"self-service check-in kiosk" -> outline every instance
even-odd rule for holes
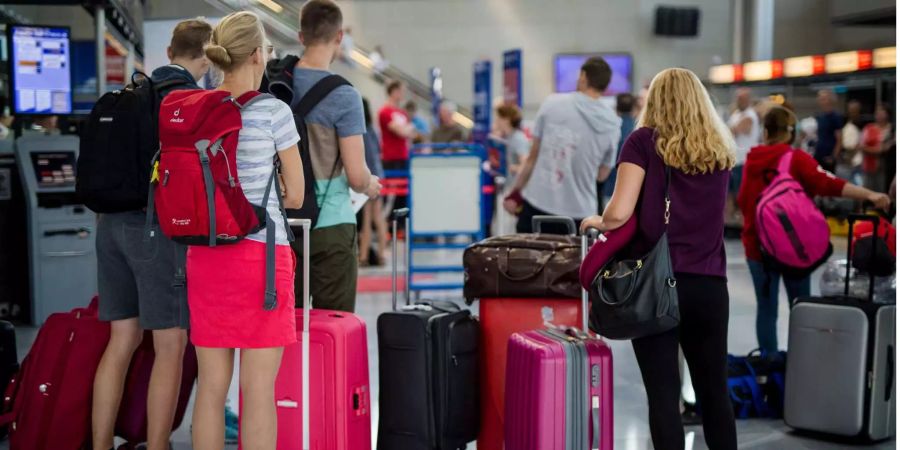
[[[25,202],[14,152],[13,139],[0,139],[0,320],[30,321],[30,300],[29,296],[27,239],[25,239],[27,227]]]
[[[16,155],[26,201],[28,233],[28,243],[31,301],[31,319],[34,324],[42,324],[50,314],[84,306],[97,291],[97,271],[95,247],[96,215],[79,203],[75,191],[76,164],[79,142],[77,136],[25,136],[16,140]]]

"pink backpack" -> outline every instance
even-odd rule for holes
[[[791,176],[790,171],[794,150],[789,150],[780,159],[776,175],[761,194],[757,202],[756,213],[756,221],[757,231],[766,261],[785,273],[800,276],[806,276],[828,259],[832,251],[829,228],[824,216],[797,180]]]

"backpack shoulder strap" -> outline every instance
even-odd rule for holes
[[[270,99],[276,98],[270,94],[262,93],[258,91],[250,91],[245,93],[238,97],[235,101],[238,107],[241,109],[245,108],[251,104],[261,100]]]
[[[789,173],[791,167],[793,156],[795,149],[790,149],[780,158],[777,170],[780,173],[785,174]]]
[[[339,87],[345,85],[352,86],[348,81],[339,75],[332,74],[325,77],[316,83],[297,103],[292,109],[295,114],[301,117],[304,117],[309,114],[311,110],[333,91]]]

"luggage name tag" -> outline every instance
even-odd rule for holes
[[[159,162],[155,161],[153,165],[150,182],[153,183],[158,183],[159,181]]]

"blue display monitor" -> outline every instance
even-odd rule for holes
[[[632,93],[633,61],[632,55],[625,53],[596,53],[592,54],[558,54],[555,58],[555,74],[556,92],[570,92],[575,91],[583,63],[589,58],[595,56],[600,56],[609,64],[612,70],[612,77],[609,85],[604,94],[610,96],[622,93]]]
[[[8,25],[8,31],[10,72],[11,76],[11,91],[13,99],[13,113],[17,115],[64,115],[72,113],[72,90],[70,30],[66,27],[52,27],[25,25]]]

